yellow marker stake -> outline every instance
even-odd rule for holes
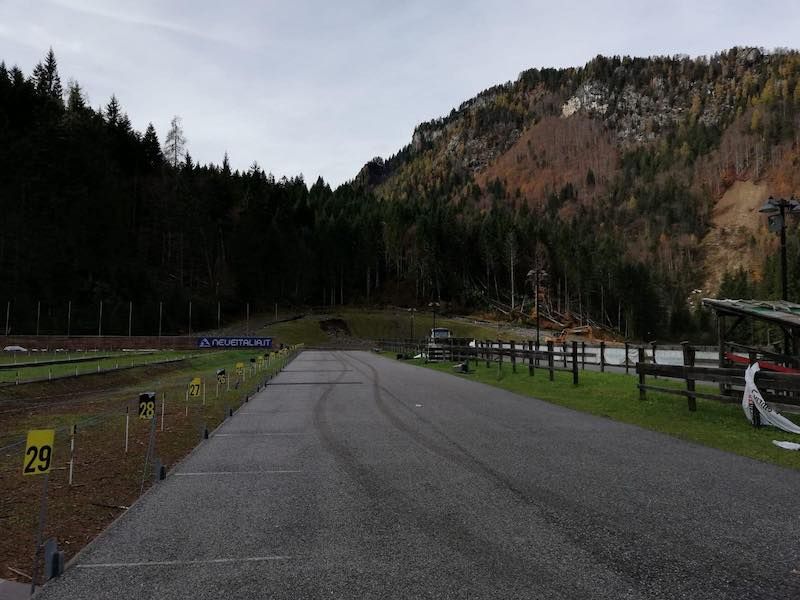
[[[30,430],[27,435],[27,439],[24,459],[23,464],[23,475],[39,475],[49,473],[51,467],[54,442],[55,430],[51,429],[45,430]]]
[[[202,383],[200,377],[196,377],[191,380],[188,388],[190,397],[199,397],[201,392],[201,387]]]

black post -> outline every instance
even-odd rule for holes
[[[573,340],[572,345],[572,366],[573,384],[577,386],[579,382],[578,367],[578,342]]]
[[[553,345],[553,341],[547,341],[547,358],[549,373],[549,380],[554,382],[554,366]]]
[[[585,371],[586,353],[586,344],[585,342],[581,342],[581,369]]]
[[[490,356],[491,352],[491,342],[488,340],[486,340],[485,345],[485,353],[486,369],[490,368],[490,364],[491,358]]]
[[[563,342],[562,343],[562,350],[563,366],[566,370],[567,366],[567,342],[565,341]]]
[[[629,344],[626,340],[625,345],[625,370],[626,376],[629,372],[629,360],[628,356],[629,348]]]
[[[516,354],[515,341],[511,339],[510,344],[510,352],[512,369],[512,373],[516,374]]]
[[[534,363],[533,344],[533,340],[528,340],[528,365],[529,375],[532,376],[534,375]]]
[[[498,339],[498,375],[499,377],[502,373],[503,354],[502,341]]]
[[[695,391],[695,380],[689,376],[688,369],[694,367],[695,361],[695,349],[687,342],[682,342],[683,355],[683,359],[685,370],[686,389],[689,394],[688,399],[688,407],[691,412],[696,411],[696,398],[693,394]]]
[[[600,345],[600,371],[604,373],[605,367],[605,342],[601,340]]]
[[[645,363],[645,354],[644,347],[639,347],[638,352],[638,356],[637,371],[639,375],[639,397],[640,401],[646,400],[646,392],[643,386],[645,385],[645,376],[643,371],[641,370]]]

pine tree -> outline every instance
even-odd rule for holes
[[[165,139],[164,152],[169,163],[173,168],[177,168],[181,164],[181,160],[184,154],[184,150],[186,142],[181,124],[181,118],[177,115],[172,118],[170,128]]]
[[[148,126],[142,139],[144,153],[147,164],[150,168],[154,169],[158,167],[163,159],[162,152],[155,128],[151,121]]]
[[[63,91],[57,69],[57,62],[51,46],[46,56],[44,63],[39,62],[33,70],[32,79],[36,90],[39,95],[48,97],[58,102],[63,104]]]
[[[111,98],[106,108],[105,114],[108,125],[115,128],[119,123],[121,115],[120,105],[115,95],[112,94]]]
[[[228,152],[226,151],[223,158],[222,169],[222,174],[227,177],[231,176],[231,171]]]
[[[77,82],[73,81],[68,83],[67,108],[71,113],[78,113],[84,111],[86,108],[86,102],[82,88]]]

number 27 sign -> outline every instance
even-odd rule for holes
[[[48,473],[51,469],[55,430],[51,429],[45,430],[30,430],[27,435],[25,455],[23,465],[23,475],[38,475]]]

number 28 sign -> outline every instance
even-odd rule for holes
[[[53,429],[45,430],[30,430],[27,435],[25,455],[23,465],[23,475],[37,475],[49,473],[51,467],[55,433]]]

